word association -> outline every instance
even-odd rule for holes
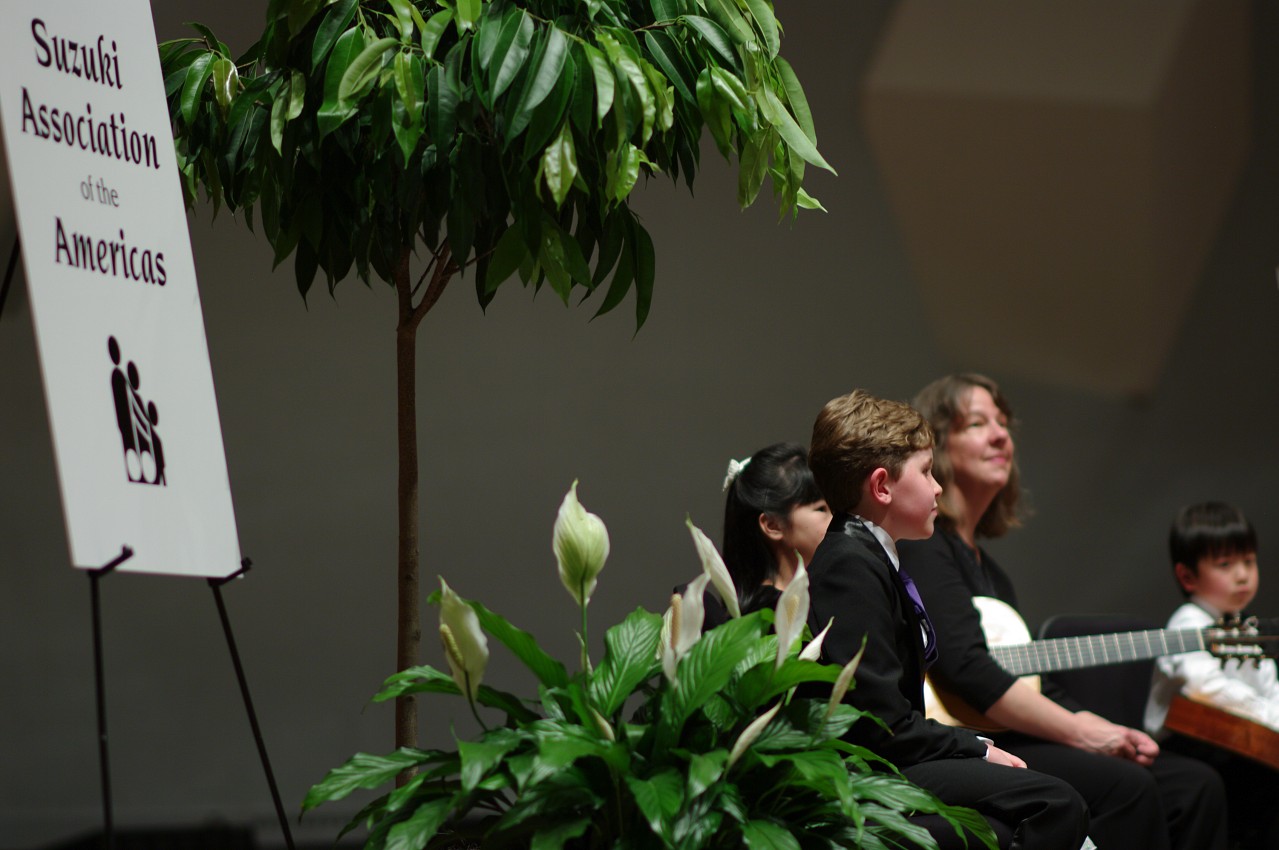
[[[84,43],[55,35],[50,36],[45,22],[38,17],[31,20],[31,30],[35,45],[36,61],[41,66],[107,86],[119,89],[123,88],[119,67],[119,58],[115,40],[111,41],[108,50],[105,35],[98,35],[95,43]]]

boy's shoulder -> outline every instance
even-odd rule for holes
[[[885,574],[893,568],[881,544],[856,519],[836,517],[816,551],[809,569],[810,577],[816,576],[833,569],[845,569],[855,563]]]

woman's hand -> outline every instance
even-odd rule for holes
[[[1075,727],[1074,734],[1069,742],[1072,746],[1096,753],[1129,759],[1143,765],[1150,765],[1159,752],[1159,746],[1144,732],[1115,724],[1091,712],[1083,711],[1074,713]]]
[[[991,763],[1017,768],[1027,768],[1025,761],[1014,755],[995,746],[993,743],[987,742],[987,753],[986,760]]]

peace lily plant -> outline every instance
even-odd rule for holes
[[[933,838],[908,816],[936,812],[953,826],[967,828],[993,849],[995,839],[982,818],[970,810],[945,806],[875,755],[840,738],[854,723],[880,722],[841,701],[853,681],[860,655],[842,669],[819,663],[821,636],[804,644],[809,584],[802,566],[774,610],[740,614],[730,576],[713,544],[695,525],[688,523],[704,571],[671,601],[665,617],[639,608],[605,633],[603,658],[594,666],[588,656],[587,607],[610,548],[605,523],[580,505],[575,481],[560,507],[552,541],[562,583],[581,609],[581,666],[575,674],[542,650],[532,636],[476,601],[463,600],[444,581],[429,601],[440,606],[440,634],[449,673],[424,664],[391,676],[374,699],[382,702],[410,692],[463,696],[484,731],[450,749],[400,748],[387,755],[357,754],[313,787],[303,803],[303,812],[360,790],[400,784],[365,805],[341,833],[366,828],[365,848],[394,850],[481,846],[485,848],[719,848],[898,847],[902,839],[935,848]],[[483,683],[492,638],[531,670],[539,684],[536,697],[524,698]],[[703,593],[712,584],[731,610],[729,622],[703,633]]]

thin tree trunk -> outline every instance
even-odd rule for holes
[[[419,475],[416,408],[416,333],[418,322],[412,303],[409,269],[410,250],[406,248],[402,253],[394,273],[399,305],[396,335],[398,475],[397,634],[396,671],[419,665],[421,625],[419,607],[419,537],[418,514]],[[417,716],[415,695],[397,697],[395,708],[395,739],[397,747],[417,747]]]
[[[424,293],[415,306],[409,266],[413,245],[404,247],[393,272],[398,301],[398,316],[396,332],[398,475],[397,637],[396,671],[420,664],[421,622],[419,604],[419,470],[416,403],[416,333],[421,321],[434,305],[458,269],[452,264],[450,248],[445,244],[440,249],[429,269],[431,277]],[[415,695],[397,697],[395,713],[395,741],[397,747],[418,747],[417,710]],[[398,778],[401,783],[413,775],[407,770]]]

